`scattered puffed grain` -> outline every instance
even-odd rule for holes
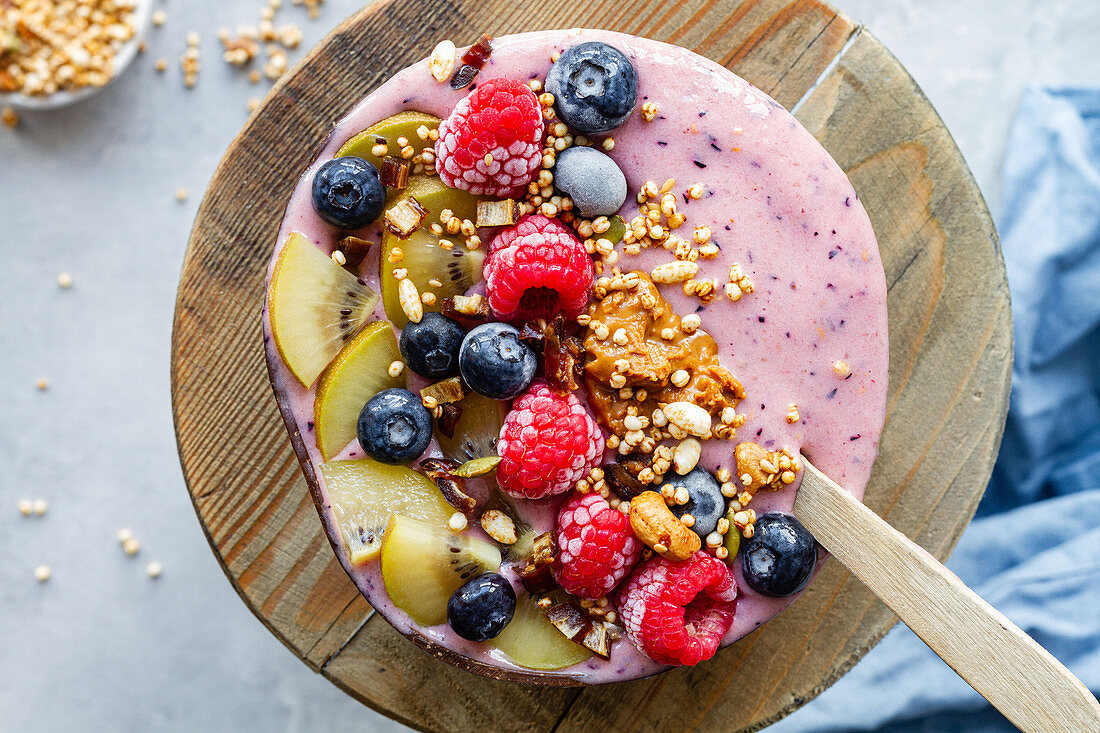
[[[140,548],[140,543],[135,537],[130,537],[122,542],[122,548],[126,555],[133,556],[139,552]]]
[[[161,562],[153,561],[146,566],[146,572],[149,577],[153,579],[157,579],[161,576],[163,568]]]
[[[49,381],[45,378],[38,378],[35,383],[35,387],[40,391],[44,391],[49,388]]]
[[[42,498],[34,500],[32,507],[34,514],[38,516],[42,516],[46,514],[48,507],[48,503]]]
[[[178,202],[182,203],[187,201],[189,197],[189,191],[185,188],[181,187],[176,189],[175,193],[175,197]]]
[[[454,512],[448,520],[448,527],[453,531],[460,532],[466,529],[468,525],[467,517],[462,512]]]
[[[405,364],[401,360],[396,360],[391,362],[388,368],[388,374],[393,378],[399,377],[405,368]]]
[[[120,543],[124,543],[129,540],[133,538],[133,532],[128,528],[120,528],[116,534],[116,538]]]
[[[63,289],[68,289],[72,287],[73,283],[73,278],[68,272],[63,272],[58,274],[57,280],[58,286]]]
[[[35,568],[34,573],[34,577],[38,582],[43,583],[49,580],[52,575],[51,569],[45,565],[40,565]]]
[[[33,512],[32,502],[28,499],[21,499],[18,504],[18,508],[21,514],[25,516],[29,516]]]

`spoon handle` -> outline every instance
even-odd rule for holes
[[[1024,731],[1100,731],[1100,704],[1090,691],[1065,667],[1034,640],[986,602],[919,545],[908,539],[803,458],[804,475],[793,512],[818,541],[903,620],[928,646],[1018,728]]]

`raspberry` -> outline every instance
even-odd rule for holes
[[[514,226],[504,230],[491,242],[490,255],[484,269],[489,304],[496,317],[503,320],[528,320],[536,318],[551,318],[560,312],[569,318],[574,318],[586,309],[593,278],[593,264],[583,245],[562,222],[540,215],[527,215]]]
[[[723,636],[730,629],[736,608],[737,588],[733,574],[723,561],[700,551],[686,561],[675,562],[657,556],[636,568],[619,593],[618,609],[628,637],[635,646],[655,661],[672,665],[694,665],[713,656]]]
[[[476,195],[489,195],[503,198],[514,197],[522,193],[541,165],[541,147],[544,129],[541,107],[533,91],[520,80],[499,78],[484,82],[456,105],[448,118],[440,123],[438,140],[435,147],[438,173],[445,184],[453,188],[465,189]],[[486,162],[486,155],[492,155],[491,161]]]
[[[558,513],[556,541],[559,552],[558,560],[553,566],[555,579],[564,591],[579,597],[594,600],[606,596],[630,570],[637,561],[643,544],[635,538],[626,515],[614,508],[598,493],[576,494]]]
[[[501,428],[497,451],[501,459],[496,475],[499,486],[513,497],[539,499],[567,491],[595,467],[603,454],[604,442],[602,433],[575,395],[560,396],[551,391],[544,381],[536,381],[514,403]]]

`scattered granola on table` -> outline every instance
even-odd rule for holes
[[[16,92],[33,97],[45,97],[60,91],[71,92],[90,87],[102,87],[111,81],[115,72],[115,57],[124,44],[135,36],[134,17],[136,0],[20,0],[0,3],[0,93]]]

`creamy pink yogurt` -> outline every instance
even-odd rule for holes
[[[700,276],[725,282],[730,265],[737,262],[755,283],[755,292],[735,303],[721,297],[704,307],[672,285],[661,290],[680,315],[696,311],[719,346],[721,362],[743,382],[748,396],[738,409],[747,419],[735,441],[707,441],[700,465],[712,471],[733,466],[732,449],[738,440],[754,440],[767,447],[800,451],[857,497],[862,497],[876,454],[884,417],[888,357],[886,287],[876,240],[866,214],[846,176],[815,139],[779,104],[729,71],[682,48],[598,29],[524,33],[495,39],[492,57],[477,81],[499,76],[544,79],[552,52],[589,40],[608,42],[630,57],[638,73],[639,101],[658,104],[658,118],[646,124],[637,113],[615,132],[614,157],[635,193],[646,180],[676,179],[679,193],[698,181],[708,191],[701,200],[681,200],[688,227],[709,226],[722,253],[714,260],[700,260]],[[371,124],[406,109],[444,117],[469,90],[455,91],[433,80],[424,60],[396,74],[359,104],[337,127],[292,195],[276,246],[276,256],[289,232],[302,232],[328,253],[342,234],[313,213],[310,186],[315,169],[332,157],[343,142]],[[349,575],[378,612],[402,632],[417,631],[432,642],[489,665],[524,671],[488,645],[464,641],[442,626],[421,629],[387,600],[376,560],[360,568],[349,565],[344,547],[336,552]],[[264,313],[265,342],[274,389],[283,400],[288,429],[300,434],[324,498],[321,458],[312,431],[314,391],[301,388],[278,357]],[[663,669],[623,640],[615,644],[610,661],[597,658],[553,673],[589,684],[643,677]],[[733,643],[782,611],[795,599],[762,597],[743,583],[739,559],[733,566],[741,591],[735,620],[722,645]],[[778,493],[760,492],[751,505],[758,513],[792,510],[797,483]],[[552,529],[558,501],[528,503],[524,516],[542,531]],[[647,271],[669,259],[668,253],[656,247],[637,256],[622,255],[620,267]],[[360,272],[377,289],[377,246]],[[833,370],[834,361],[847,362],[852,373],[846,379]],[[790,404],[797,405],[801,420],[789,425],[785,418]],[[327,500],[320,513],[328,525],[336,524]],[[622,212],[628,220],[636,213],[632,194]],[[362,455],[354,442],[337,459]],[[376,224],[359,235],[379,240]],[[380,304],[375,316],[386,317]]]

